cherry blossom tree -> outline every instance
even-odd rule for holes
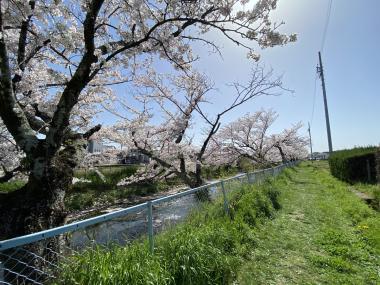
[[[105,149],[104,151],[96,153],[89,153],[85,154],[81,160],[79,162],[79,166],[83,168],[93,168],[97,166],[102,165],[119,164],[122,157],[125,157],[126,153],[125,151],[121,151],[116,149],[111,148],[109,149]]]
[[[277,149],[283,163],[284,162],[300,159],[304,159],[308,156],[308,152],[306,148],[308,145],[308,141],[306,137],[300,135],[299,131],[303,126],[301,122],[299,122],[291,127],[292,128],[285,129],[279,134],[272,135],[272,144],[275,149]]]
[[[160,179],[174,175],[181,178],[183,182],[191,187],[197,187],[203,183],[202,174],[202,166],[221,163],[224,154],[224,161],[233,159],[234,155],[226,156],[218,146],[213,138],[220,128],[222,118],[229,112],[261,95],[272,95],[281,90],[282,86],[280,78],[272,78],[272,71],[266,71],[261,67],[256,65],[252,69],[248,83],[244,84],[240,83],[231,84],[234,89],[233,97],[225,96],[225,100],[231,102],[213,115],[206,111],[212,103],[212,96],[209,94],[213,86],[205,76],[194,71],[190,71],[174,76],[165,76],[151,72],[146,75],[134,80],[138,89],[143,88],[146,93],[139,93],[138,98],[145,101],[141,112],[136,112],[136,120],[122,120],[110,129],[106,136],[115,142],[135,148],[151,158],[151,167],[129,178],[124,182],[136,182],[136,179]],[[199,130],[204,130],[200,141],[194,142],[193,133],[200,134]],[[196,130],[192,129],[196,124]]]
[[[98,135],[131,149],[135,149],[151,158],[150,164],[135,175],[127,179],[126,183],[131,183],[143,180],[162,179],[175,175],[181,178],[186,184],[194,186],[192,177],[194,173],[193,169],[197,149],[192,142],[192,138],[187,131],[192,127],[194,114],[201,103],[205,103],[207,93],[213,88],[206,76],[192,70],[180,71],[174,74],[157,74],[151,69],[145,74],[134,77],[132,90],[138,90],[134,98],[142,103],[141,110],[132,109],[124,102],[120,102],[124,109],[120,114],[115,110],[107,109],[121,118],[119,122],[109,128],[104,128]]]
[[[259,164],[264,163],[268,154],[272,147],[270,142],[270,139],[267,134],[269,128],[277,118],[277,116],[273,110],[266,111],[262,110],[252,114],[248,114],[230,123],[221,130],[218,140],[223,144],[225,148],[230,149],[231,152],[235,152],[239,156],[246,157]]]
[[[270,128],[279,116],[275,111],[263,109],[252,114],[247,114],[237,120],[230,123],[223,128],[216,138],[221,147],[230,151],[239,157],[245,157],[253,161],[253,163],[261,165],[280,161],[285,162],[294,159],[304,158],[307,143],[307,139],[298,133],[303,124],[298,123],[290,128],[284,130],[279,134],[270,134]]]
[[[285,44],[296,39],[294,35],[287,36],[278,32],[279,25],[270,21],[269,13],[276,8],[277,0],[260,0],[251,5],[248,0],[221,0],[197,1],[159,0],[155,1],[137,0],[64,0],[0,0],[0,116],[7,130],[20,151],[25,155],[25,166],[30,174],[27,185],[18,191],[0,195],[0,238],[6,238],[60,225],[65,221],[64,196],[72,181],[73,169],[77,163],[77,152],[85,146],[86,140],[101,127],[93,126],[91,120],[98,104],[115,98],[111,85],[127,83],[136,71],[147,68],[147,59],[153,57],[169,62],[176,68],[186,70],[197,57],[192,54],[192,42],[203,42],[216,51],[220,51],[216,43],[211,41],[208,36],[210,32],[217,32],[239,46],[246,49],[249,57],[258,60],[258,55],[251,43],[255,43],[262,48]]]

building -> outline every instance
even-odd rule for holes
[[[125,164],[147,164],[150,162],[150,158],[146,155],[141,153],[138,149],[130,149],[124,159],[122,159],[122,163]]]
[[[313,152],[311,159],[314,160],[327,160],[329,157],[329,152]]]
[[[105,151],[106,150],[111,149],[115,149],[115,147],[114,146],[110,146],[104,145],[101,143],[95,140],[89,140],[87,148],[87,152],[90,153],[101,153]]]

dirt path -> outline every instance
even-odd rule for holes
[[[294,170],[287,178],[277,183],[282,193],[282,208],[275,219],[261,226],[257,231],[257,246],[251,251],[251,261],[241,268],[238,277],[238,284],[380,284],[380,220],[379,214],[372,210],[353,193],[349,190],[347,185],[338,181],[330,176],[325,162],[304,164]]]

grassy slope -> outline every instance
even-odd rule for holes
[[[105,182],[92,170],[87,171],[82,169],[75,171],[75,177],[91,181],[89,182],[78,182],[72,186],[70,190],[66,192],[65,202],[66,208],[70,211],[82,210],[97,206],[110,205],[121,199],[125,199],[134,196],[142,196],[162,191],[167,191],[180,184],[179,179],[173,179],[161,182],[149,182],[130,185],[122,187],[118,187],[117,184],[121,179],[131,176],[136,172],[138,166],[118,166],[102,167],[98,169],[105,176]],[[12,192],[24,186],[26,182],[16,180],[10,182],[0,183],[0,193]]]
[[[370,197],[374,198],[374,203],[378,203],[377,204],[380,209],[380,184],[371,184],[357,183],[352,186],[352,189],[368,194]]]
[[[278,213],[276,218],[265,224],[255,231],[257,244],[251,251],[251,260],[238,271],[238,284],[380,284],[380,223],[379,214],[369,208],[348,190],[348,185],[333,178],[329,173],[327,163],[321,161],[313,163],[305,163],[291,172],[287,180],[282,180],[281,191],[281,203],[283,207]]]
[[[146,242],[138,241],[128,246],[103,249],[89,250],[70,259],[69,263],[63,264],[63,270],[55,283],[62,284],[238,284],[380,284],[379,268],[380,240],[380,223],[379,214],[367,206],[348,190],[348,185],[331,177],[325,162],[316,162],[312,164],[307,162],[293,170],[288,170],[275,181],[259,186],[249,186],[241,187],[229,196],[231,220],[223,215],[223,208],[220,202],[206,207],[204,211],[198,211],[185,223],[157,236],[155,240],[155,253],[151,256]],[[278,207],[277,199],[278,189],[281,193],[280,200],[282,209],[275,213],[274,209]]]
[[[169,284],[197,285],[202,284],[228,284],[236,279],[236,271],[242,264],[247,257],[248,249],[256,245],[253,232],[254,226],[261,224],[273,217],[278,204],[277,199],[279,192],[275,189],[273,181],[259,185],[249,185],[241,186],[226,184],[226,189],[236,189],[228,192],[230,205],[229,210],[232,220],[224,214],[222,199],[211,203],[202,203],[198,204],[186,222],[160,234],[155,236],[155,251],[153,255],[149,253],[146,239],[136,241],[125,247],[116,246],[104,249],[87,250],[69,259],[67,263],[63,264],[61,273],[56,281],[57,284]]]
[[[118,201],[135,196],[143,196],[155,193],[167,191],[184,184],[179,178],[171,178],[164,181],[148,181],[121,187],[116,184],[122,179],[133,175],[137,170],[139,166],[133,165],[125,165],[121,166],[107,166],[97,168],[105,176],[105,182],[92,170],[88,170],[82,169],[76,170],[74,176],[91,182],[79,182],[73,185],[67,193],[65,200],[66,208],[70,211],[79,211],[98,206],[103,206],[115,204]],[[235,167],[224,166],[216,168],[204,168],[203,173],[204,179],[217,179],[235,175],[239,170]],[[20,181],[10,181],[12,182],[0,183],[0,193],[4,193],[14,191],[24,186],[26,182]]]
[[[155,193],[168,191],[181,185],[185,186],[181,180],[175,177],[161,181],[149,181],[118,187],[117,184],[121,179],[131,176],[137,171],[138,166],[132,165],[130,166],[126,165],[122,166],[100,167],[98,170],[105,176],[106,181],[102,181],[98,175],[93,171],[77,170],[74,177],[86,179],[92,182],[86,183],[80,182],[73,185],[71,190],[66,195],[65,203],[68,210],[82,210],[96,206],[105,205],[111,205],[121,199],[127,199],[133,196],[143,196]],[[217,168],[204,168],[204,179],[214,179],[226,177],[234,175],[239,171],[235,168],[231,167],[221,167]],[[1,184],[0,185],[0,191],[2,191]]]

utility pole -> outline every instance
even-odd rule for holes
[[[309,136],[310,150],[311,154],[310,157],[312,161],[313,159],[313,155],[312,142],[311,131],[310,127],[310,123],[308,121],[308,130]]]
[[[327,133],[329,149],[329,153],[331,154],[333,150],[332,143],[331,134],[329,117],[327,101],[326,93],[326,89],[325,84],[323,67],[322,63],[321,52],[318,53],[319,57],[319,66],[317,66],[317,71],[321,79],[322,83],[323,94],[324,102],[325,113],[326,123]]]

